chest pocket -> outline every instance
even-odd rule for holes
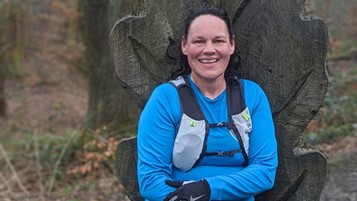
[[[184,171],[187,171],[191,169],[199,159],[202,153],[205,146],[206,125],[205,120],[201,120],[197,121],[189,117],[185,114],[183,114],[177,135],[175,140],[172,158],[174,165],[178,168]]]
[[[232,115],[232,118],[235,126],[238,130],[240,136],[242,140],[243,145],[247,155],[249,156],[249,137],[250,133],[252,130],[252,123],[250,115],[248,108],[247,107],[244,111],[239,114],[235,115]]]

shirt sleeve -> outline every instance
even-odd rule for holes
[[[138,137],[137,141],[138,155],[138,163],[137,167],[139,187],[141,196],[148,200],[164,200],[169,193],[176,189],[165,184],[165,180],[171,180],[172,166],[171,160],[172,156],[172,150],[174,142],[176,130],[175,126],[180,118],[180,105],[177,90],[170,84],[166,83],[157,87],[153,92],[150,98],[144,108],[140,116],[138,128]]]
[[[254,196],[273,187],[278,162],[277,149],[277,144],[275,136],[274,125],[270,108],[266,95],[260,87],[255,83],[248,81],[244,81],[244,91],[246,103],[251,113],[252,124],[253,128],[250,136],[249,165],[241,171],[224,175],[220,175],[213,177],[205,178],[209,184],[211,189],[211,200],[237,200],[246,199]]]

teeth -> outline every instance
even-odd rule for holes
[[[202,63],[210,63],[218,61],[218,59],[204,59],[200,60]]]

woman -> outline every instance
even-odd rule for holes
[[[184,58],[182,65],[183,69],[178,75],[176,80],[158,86],[153,92],[142,113],[139,121],[138,136],[138,177],[141,196],[148,200],[164,200],[168,201],[181,200],[254,200],[254,196],[273,187],[277,164],[277,148],[272,117],[268,101],[262,89],[254,82],[241,79],[237,80],[232,73],[234,67],[235,40],[227,14],[224,10],[208,5],[203,5],[191,13],[187,18],[185,26],[185,32],[181,40],[181,48]],[[204,120],[197,120],[191,117],[200,112]],[[184,82],[189,92],[181,92],[180,87]],[[232,113],[237,104],[241,108],[239,114]],[[189,101],[198,103],[189,106]],[[240,93],[243,100],[238,102]],[[194,97],[185,97],[191,93]],[[233,106],[228,106],[231,101]]]

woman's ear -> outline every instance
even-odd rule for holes
[[[183,35],[181,38],[181,49],[183,54],[186,55],[187,55],[186,47],[187,45],[187,41],[185,37]]]
[[[235,35],[233,35],[231,40],[230,43],[231,44],[230,51],[231,56],[234,52],[235,50]]]

